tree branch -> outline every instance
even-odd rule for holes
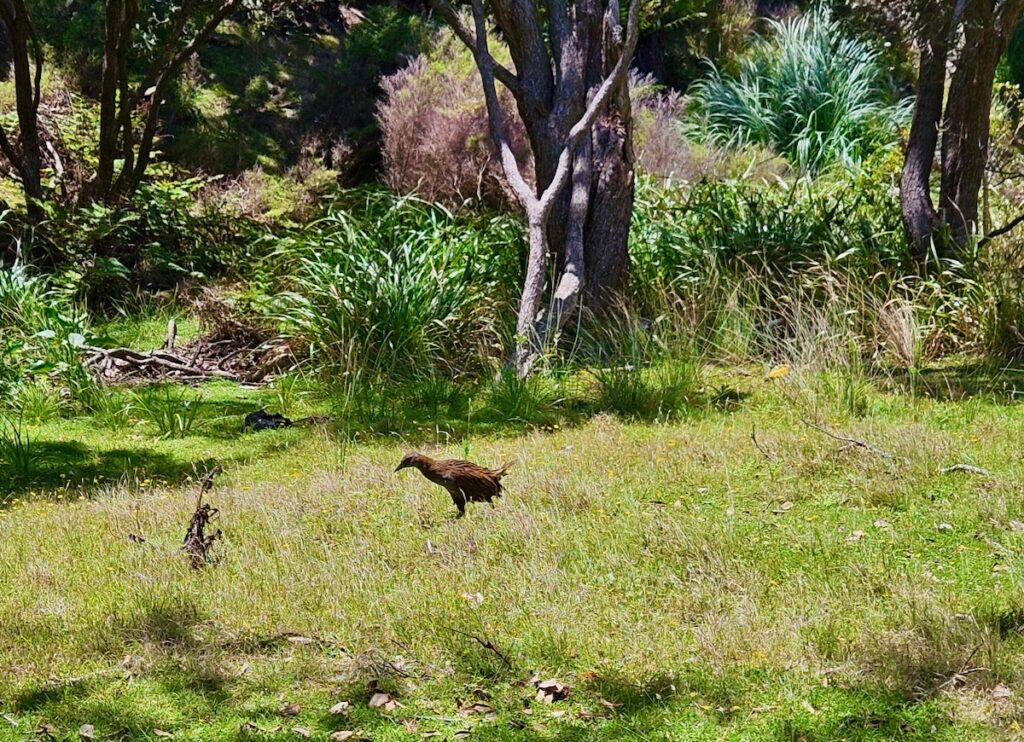
[[[982,248],[989,242],[1011,231],[1019,225],[1024,222],[1024,214],[1021,214],[1000,227],[983,236],[978,243],[978,247]]]
[[[446,0],[430,0],[431,5],[445,21],[463,43],[475,54],[477,49],[477,41],[473,33],[466,28],[458,14]],[[517,75],[492,58],[491,62],[493,66],[495,78],[500,82],[518,99],[523,96],[524,92]]]
[[[517,162],[504,134],[502,123],[502,116],[494,82],[494,61],[489,52],[485,18],[482,0],[473,0],[473,12],[476,30],[477,43],[473,49],[483,86],[491,133],[499,152],[503,170],[515,194],[526,210],[529,219],[534,219],[539,207],[538,201],[532,190],[523,177]],[[445,0],[431,0],[441,2]]]

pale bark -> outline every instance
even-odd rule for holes
[[[497,64],[489,52],[486,18],[481,0],[473,0],[474,33],[465,28],[447,0],[432,0],[432,4],[473,52],[481,76],[491,134],[507,180],[525,212],[529,238],[528,258],[517,320],[516,345],[512,357],[519,375],[526,375],[572,313],[576,311],[591,277],[586,263],[590,254],[600,258],[610,236],[618,241],[615,259],[599,262],[603,270],[595,284],[617,286],[624,271],[633,182],[628,106],[623,108],[626,73],[638,38],[639,0],[633,0],[624,37],[618,19],[618,0],[611,0],[600,13],[597,0],[578,0],[571,10],[563,0],[548,0],[549,51],[537,4],[528,0],[500,0],[491,4],[516,66],[515,74]],[[537,182],[535,191],[526,183],[505,137],[495,84],[496,79],[507,79],[530,138]],[[542,311],[548,273],[553,266],[558,274],[547,315]],[[595,204],[607,205],[607,214],[594,216]],[[618,220],[614,226],[604,222],[612,215]],[[591,296],[602,297],[609,291],[591,292]]]

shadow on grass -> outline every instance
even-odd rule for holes
[[[32,465],[28,472],[17,472],[0,462],[0,508],[17,498],[23,498],[37,490],[65,490],[73,492],[90,492],[126,480],[131,477],[160,479],[172,484],[180,483],[197,470],[201,472],[213,464],[210,459],[183,460],[145,447],[98,450],[78,441],[32,440]]]
[[[954,402],[974,398],[982,398],[995,402],[1010,404],[1024,399],[1024,368],[1004,367],[987,363],[972,363],[948,367],[921,370],[915,377],[905,371],[893,372],[884,387],[891,387],[906,392],[911,392],[931,399]]]

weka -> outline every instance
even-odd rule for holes
[[[467,461],[450,459],[446,460],[436,460],[417,452],[412,452],[405,455],[394,472],[410,467],[417,468],[428,480],[447,489],[458,510],[458,518],[465,514],[466,502],[487,502],[493,506],[493,498],[502,496],[501,479],[512,465],[512,461],[497,469],[488,469]]]

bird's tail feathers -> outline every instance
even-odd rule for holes
[[[500,478],[506,474],[513,465],[515,461],[509,461],[502,466],[498,469],[494,470],[494,475],[498,478]]]

